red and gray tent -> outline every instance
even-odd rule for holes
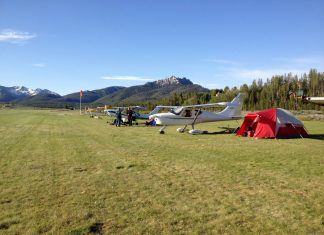
[[[272,108],[264,111],[248,113],[245,117],[244,121],[236,135],[247,136],[252,136],[256,138],[300,138],[307,137],[308,134],[302,122],[295,117],[292,113],[284,109],[278,108]]]

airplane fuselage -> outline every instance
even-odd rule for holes
[[[305,97],[304,100],[306,100],[308,102],[323,106],[324,104],[324,97]]]
[[[196,111],[191,115],[187,115],[186,117],[185,113],[179,114],[178,115],[173,113],[163,113],[155,115],[155,120],[157,125],[162,125],[166,126],[171,125],[189,125],[193,124],[195,120],[195,123],[213,122],[215,121],[236,120],[241,118],[241,116],[237,116],[229,117],[219,113],[204,111],[200,111],[201,113],[197,116],[196,121],[195,118],[197,113],[195,112],[199,112],[198,110],[194,110]]]

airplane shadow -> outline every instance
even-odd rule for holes
[[[234,134],[231,132],[229,132],[225,130],[223,131],[219,131],[213,132],[203,133],[206,134],[210,135],[225,134]]]
[[[320,140],[324,140],[324,134],[309,134],[307,138]]]

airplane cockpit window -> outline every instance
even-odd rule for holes
[[[179,108],[172,109],[170,112],[176,115],[179,115],[183,109],[183,107],[177,107]]]
[[[182,114],[182,116],[187,117],[191,117],[191,110],[189,109],[188,109],[184,110],[184,112]]]

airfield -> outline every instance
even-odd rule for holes
[[[224,133],[200,135],[181,134],[175,131],[177,127],[168,127],[164,136],[158,133],[159,127],[147,127],[142,124],[133,127],[123,126],[118,128],[107,123],[108,118],[97,119],[84,115],[79,115],[79,111],[19,109],[2,109],[0,113],[0,234],[324,234],[324,119],[318,120],[304,116],[302,120],[311,136],[303,139],[262,139],[246,138]],[[219,126],[236,127],[242,124],[242,120],[197,125],[196,128],[220,132]]]

